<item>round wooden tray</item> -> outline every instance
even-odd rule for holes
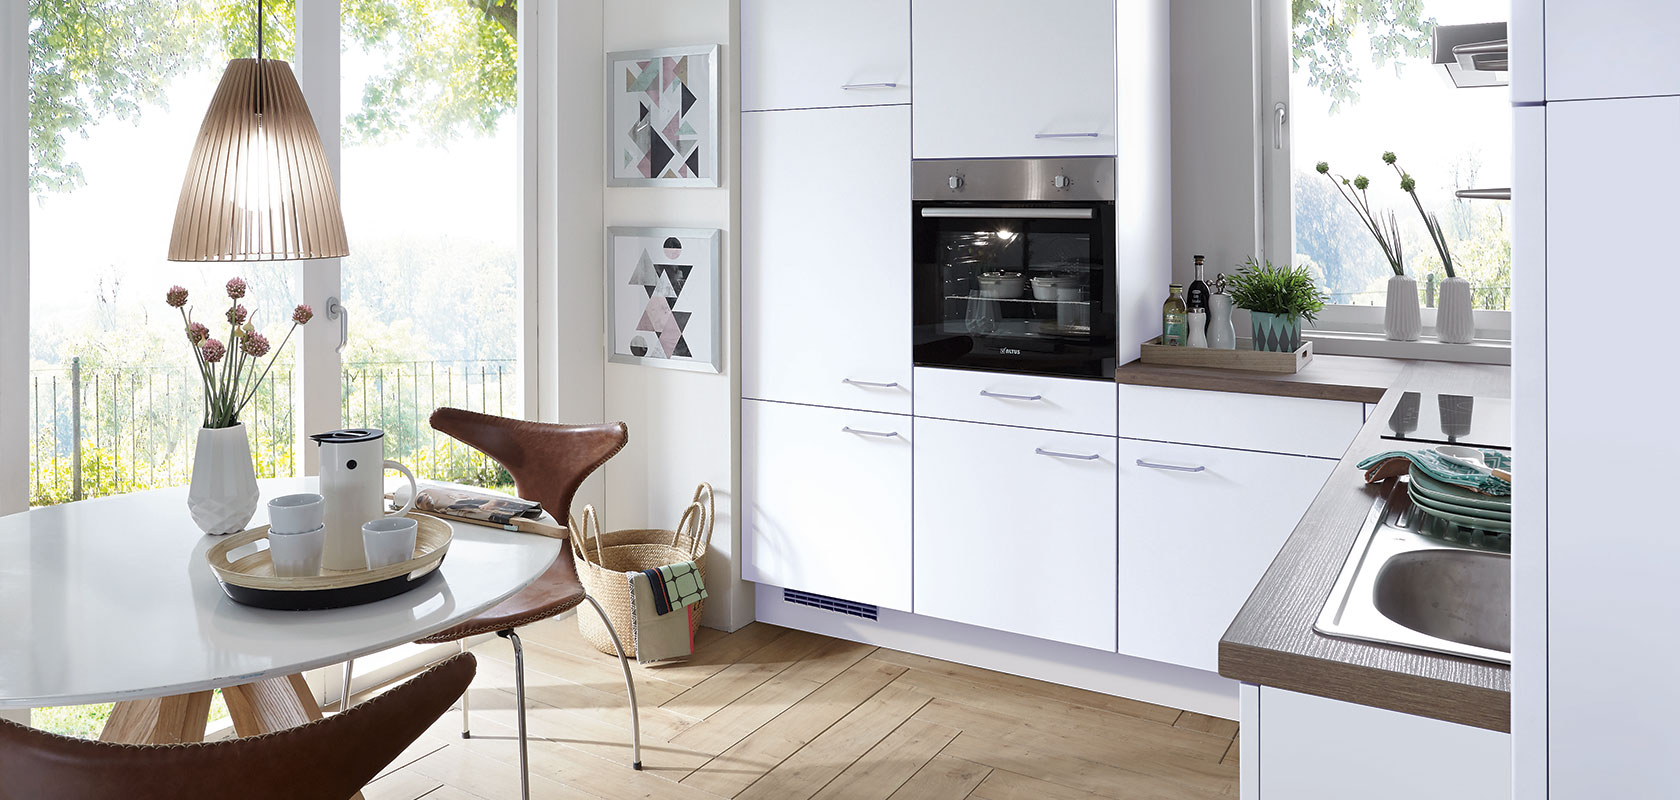
[[[434,518],[415,515],[418,524],[415,557],[410,560],[370,570],[325,570],[318,576],[276,577],[267,548],[232,560],[230,553],[267,537],[268,525],[225,537],[206,552],[206,559],[230,599],[246,605],[279,610],[309,610],[345,607],[372,602],[397,595],[417,587],[439,568],[447,552],[452,536],[451,524]]]

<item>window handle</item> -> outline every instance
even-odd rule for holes
[[[855,429],[849,426],[843,426],[842,431],[857,435],[884,438],[895,438],[899,436],[898,431],[884,432]]]
[[[880,388],[892,388],[900,386],[898,382],[878,382],[858,380],[848,378],[843,378],[842,383],[861,387]]]
[[[1287,104],[1279,100],[1274,107],[1274,150],[1282,150],[1284,134],[1284,128],[1288,120]]]
[[[1192,467],[1164,464],[1146,461],[1142,459],[1137,459],[1136,464],[1141,467],[1159,470],[1173,471],[1191,473],[1198,473],[1206,471],[1206,467],[1202,465]]]
[[[339,323],[339,342],[335,349],[335,353],[341,353],[348,341],[348,314],[337,296],[327,298],[326,307],[326,312],[328,319],[336,319]]]
[[[1068,459],[1086,461],[1093,461],[1100,458],[1100,454],[1096,454],[1082,455],[1049,450],[1042,448],[1035,448],[1035,454],[1064,459]]]
[[[994,392],[984,389],[979,391],[980,396],[1003,399],[1026,401],[1039,401],[1043,400],[1043,396],[1038,394],[1030,395],[1023,395]]]
[[[1039,133],[1035,134],[1035,139],[1057,139],[1080,138],[1098,138],[1100,134],[1097,132],[1066,132],[1064,133]]]
[[[844,90],[894,89],[898,87],[898,83],[894,82],[874,82],[872,83],[866,83],[846,84],[841,87]]]

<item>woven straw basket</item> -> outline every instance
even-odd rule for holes
[[[572,525],[571,543],[579,577],[588,594],[600,603],[618,632],[627,656],[635,656],[632,628],[632,606],[629,583],[629,573],[692,560],[696,563],[701,580],[705,581],[705,558],[715,519],[715,508],[711,485],[702,482],[674,530],[636,529],[602,532],[592,506],[586,506],[582,526]],[[609,655],[617,655],[612,638],[597,614],[577,614],[580,633],[596,648]],[[690,622],[691,637],[701,617],[704,601],[694,604]]]

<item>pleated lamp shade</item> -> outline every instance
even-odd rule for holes
[[[229,62],[198,133],[179,198],[168,255],[170,261],[246,261],[297,260],[346,256],[348,248],[338,197],[319,134],[289,63],[272,59],[236,59]]]

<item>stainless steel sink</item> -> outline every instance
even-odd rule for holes
[[[1411,505],[1404,480],[1395,480],[1374,504],[1314,627],[1319,633],[1428,650],[1501,663],[1510,663],[1510,555],[1452,543],[1418,533],[1418,513]]]

